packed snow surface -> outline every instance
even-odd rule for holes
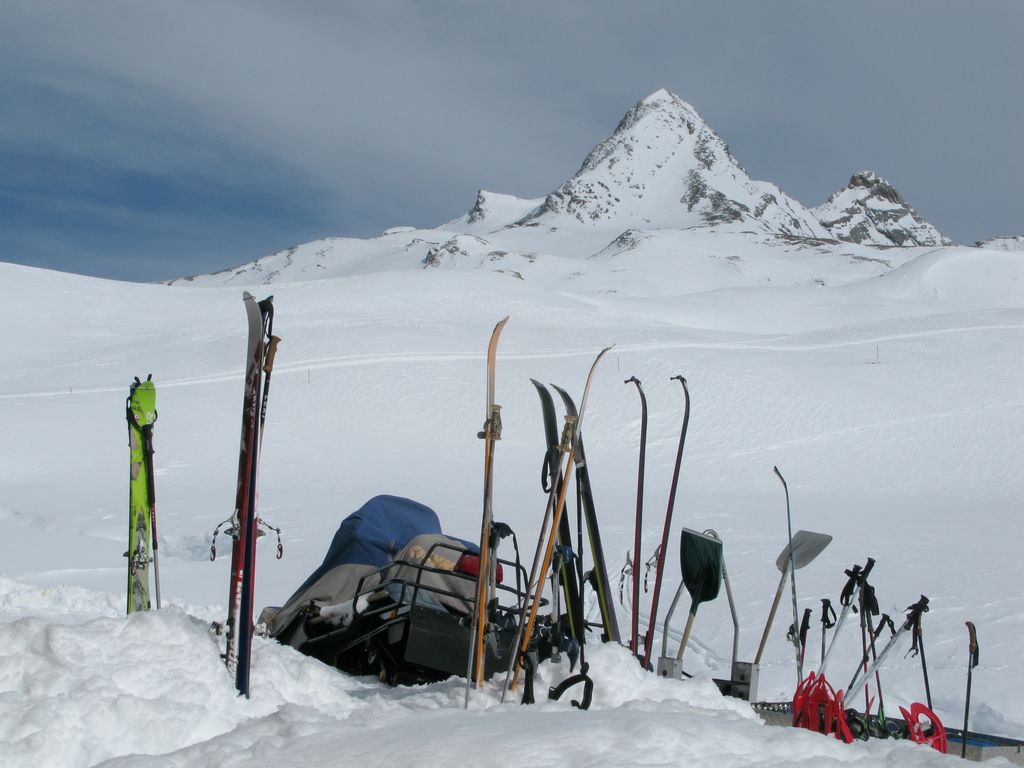
[[[838,598],[846,567],[876,558],[873,580],[883,610],[896,617],[923,593],[932,600],[924,624],[934,708],[953,727],[963,718],[969,619],[978,626],[982,665],[973,673],[972,728],[1009,735],[1024,734],[1019,648],[1024,622],[1021,558],[1024,285],[1020,253],[963,248],[913,249],[857,279],[845,249],[746,242],[744,281],[696,268],[711,231],[644,267],[617,254],[579,261],[571,281],[559,265],[523,281],[496,269],[423,270],[415,257],[405,266],[273,286],[281,342],[269,405],[260,478],[260,514],[285,530],[285,556],[277,562],[271,544],[261,543],[256,603],[280,605],[319,562],[339,521],[376,493],[404,494],[436,509],[447,532],[473,539],[479,526],[485,346],[495,321],[511,315],[499,349],[497,391],[505,426],[497,454],[494,511],[528,542],[538,529],[545,499],[539,484],[543,429],[531,377],[561,384],[577,395],[596,351],[615,342],[596,374],[583,433],[612,577],[616,581],[633,538],[639,404],[629,376],[641,378],[651,405],[643,559],[659,541],[683,403],[676,373],[688,377],[693,405],[668,557],[664,608],[679,582],[679,530],[714,528],[722,538],[740,624],[739,659],[752,660],[779,576],[774,563],[786,544],[785,501],[772,467],[778,465],[789,483],[794,528],[827,532],[836,539],[797,579],[800,609]],[[765,726],[744,702],[720,697],[710,678],[728,675],[733,628],[724,596],[701,607],[685,658],[690,681],[669,681],[643,672],[622,648],[590,646],[596,703],[587,713],[557,702],[500,705],[495,682],[462,707],[463,680],[401,690],[343,675],[270,640],[256,640],[252,700],[237,699],[207,625],[224,617],[228,558],[209,561],[210,533],[233,508],[245,335],[240,289],[123,284],[0,264],[0,304],[9,334],[0,381],[0,719],[5,766],[293,765],[426,763],[500,748],[502,765],[751,765],[925,765],[944,759],[926,747],[880,742],[847,746],[813,734]],[[123,405],[132,376],[150,373],[157,384],[156,465],[164,611],[124,617],[127,444]],[[784,602],[763,658],[758,699],[785,700],[796,685]],[[903,644],[882,669],[886,708],[924,699],[920,665]],[[831,665],[841,687],[858,662],[859,631],[847,628]],[[567,674],[565,666],[542,665],[539,690]],[[808,666],[820,654],[820,625],[814,621]],[[629,627],[628,587],[618,605],[620,626]],[[683,618],[668,631],[674,653]],[[620,275],[621,291],[602,290]],[[825,284],[796,277],[818,273]]]
[[[596,352],[615,343],[596,371],[582,433],[612,582],[616,585],[633,543],[640,409],[631,375],[642,380],[650,407],[641,564],[660,542],[684,402],[676,374],[689,381],[692,409],[668,548],[655,657],[662,647],[661,622],[680,581],[679,531],[714,529],[722,539],[739,625],[738,660],[753,661],[780,575],[775,562],[787,544],[786,504],[776,465],[789,483],[793,528],[829,533],[832,545],[797,575],[798,609],[814,611],[805,666],[814,670],[821,653],[820,600],[838,601],[846,570],[872,557],[879,607],[898,621],[921,594],[932,600],[923,625],[934,710],[949,727],[962,723],[968,655],[966,620],[976,623],[982,651],[971,698],[972,730],[1024,737],[1022,508],[1024,489],[1024,252],[1007,240],[982,249],[923,244],[897,248],[836,241],[812,212],[767,182],[753,181],[690,106],[662,90],[637,105],[573,178],[541,200],[481,191],[470,213],[432,229],[395,227],[370,240],[331,238],[303,244],[235,269],[158,286],[111,282],[0,263],[0,317],[6,330],[0,390],[0,758],[3,767],[426,765],[484,761],[504,766],[917,766],[951,760],[923,746],[881,741],[846,745],[809,732],[767,727],[745,702],[720,696],[712,678],[728,678],[734,633],[725,593],[700,608],[685,654],[686,682],[649,675],[619,645],[588,644],[595,704],[584,713],[563,702],[499,703],[499,680],[492,681],[462,709],[464,679],[391,690],[372,678],[352,678],[266,638],[255,639],[251,700],[237,698],[209,623],[225,619],[229,541],[210,563],[211,533],[234,505],[246,331],[241,288],[275,296],[278,352],[259,472],[259,514],[284,531],[284,558],[265,540],[258,546],[257,607],[282,604],[318,564],[341,519],[378,493],[407,496],[434,508],[448,534],[474,540],[480,529],[486,343],[497,320],[510,315],[498,352],[496,401],[503,406],[494,482],[494,516],[512,526],[529,554],[547,499],[540,486],[544,430],[532,378],[565,386],[578,399]],[[158,389],[155,462],[163,610],[125,617],[128,454],[124,402],[132,378],[152,373]],[[788,701],[796,684],[787,593],[762,657],[757,700]],[[925,698],[920,664],[905,639],[881,670],[887,711]],[[888,192],[869,206],[846,194],[841,211],[859,207],[899,242],[910,225]],[[862,656],[855,616],[837,642],[828,677],[842,689]],[[566,677],[567,664],[541,664],[537,691]],[[615,600],[620,628],[630,626],[629,582]],[[685,617],[677,614],[664,639],[674,656]],[[638,614],[645,629],[652,596],[644,592]]]

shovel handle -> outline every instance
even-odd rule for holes
[[[695,617],[695,612],[689,612],[687,621],[676,659],[681,661],[685,651],[692,628]]]

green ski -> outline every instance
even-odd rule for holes
[[[153,452],[152,429],[157,418],[155,385],[150,374],[145,382],[136,377],[126,402],[126,415],[128,423],[130,454],[129,510],[129,537],[128,552],[127,613],[151,609],[150,584],[150,563],[154,564],[156,591],[156,604],[159,609],[159,580],[156,559],[157,539],[155,533],[155,500],[152,456]]]

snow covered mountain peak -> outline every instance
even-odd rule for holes
[[[852,176],[847,187],[832,194],[824,204],[814,209],[814,213],[835,238],[860,244],[884,246],[929,246],[952,245],[952,241],[927,222],[908,204],[891,184],[872,171],[861,171]]]
[[[625,115],[612,135],[594,147],[573,177],[547,196],[543,204],[523,220],[523,224],[568,216],[581,223],[612,224],[621,230],[632,226],[644,228],[685,228],[738,222],[750,229],[800,237],[829,237],[811,212],[770,183],[751,180],[723,140],[712,130],[692,106],[664,88],[639,101]]]

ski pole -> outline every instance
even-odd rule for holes
[[[645,466],[645,459],[648,421],[647,402],[639,380],[634,376],[624,382],[625,384],[634,383],[641,401],[641,425],[638,472],[636,510],[633,554],[632,563],[639,563],[641,554],[641,544]],[[638,655],[640,586],[638,570],[635,566],[632,570],[632,600],[630,650],[634,655]]]
[[[903,633],[912,628],[915,622],[919,620],[920,614],[929,610],[928,605],[929,599],[922,595],[918,601],[907,608],[908,613],[906,619],[884,648],[878,654],[876,658],[869,668],[855,678],[847,689],[848,692],[859,689],[861,685],[866,684],[867,679],[876,672]]]
[[[979,664],[979,647],[977,638],[975,625],[970,621],[965,622],[969,635],[969,657],[965,706],[961,753],[963,759],[966,755],[967,734],[973,668]]]
[[[158,611],[161,607],[161,596],[158,557],[158,544],[154,472],[153,461],[154,450],[153,445],[153,424],[157,420],[154,413],[154,421],[142,428],[144,451],[147,467],[147,491],[150,509],[150,523],[152,544],[156,606]]]
[[[797,601],[797,590],[795,580],[795,567],[793,549],[793,538],[791,522],[790,505],[788,486],[778,467],[774,466],[773,471],[782,483],[786,498],[787,524],[789,543],[790,579],[792,596],[793,618],[794,627],[798,626],[799,619]],[[795,644],[796,668],[798,679],[798,686],[803,679],[802,670],[802,657],[800,651],[799,640],[795,637]]]
[[[836,620],[836,615],[829,599],[821,599],[822,607],[822,613],[821,617],[822,627],[821,658],[823,664],[824,661],[826,646],[826,638],[827,630],[835,626]]]
[[[876,650],[874,641],[875,633],[871,620],[871,615],[877,615],[879,611],[873,587],[863,578],[858,593],[858,602],[860,609],[860,620],[862,636],[862,660],[861,664],[866,671],[868,667],[870,650],[870,660],[877,658]],[[870,709],[870,701],[868,687],[865,682],[865,717]],[[880,708],[882,707],[882,699],[880,677],[876,670],[876,687],[878,691]],[[855,680],[859,671],[855,671],[854,678]],[[848,687],[846,692],[850,692],[853,688]]]
[[[809,630],[812,611],[810,608],[806,608],[801,621],[799,632],[799,642],[801,650],[800,656],[801,666],[805,656],[807,644],[807,637]]]
[[[914,645],[919,650],[922,667],[922,670],[928,708],[932,710],[932,702],[928,672],[926,662],[925,650],[920,620],[919,619],[914,628]]]
[[[832,640],[819,668],[818,673],[819,678],[823,675],[837,640],[853,603],[854,591],[859,589],[863,579],[869,574],[875,563],[874,558],[868,558],[867,562],[863,569],[859,565],[855,565],[844,573],[850,578],[843,589],[840,597],[840,601],[843,607],[836,621]]]

